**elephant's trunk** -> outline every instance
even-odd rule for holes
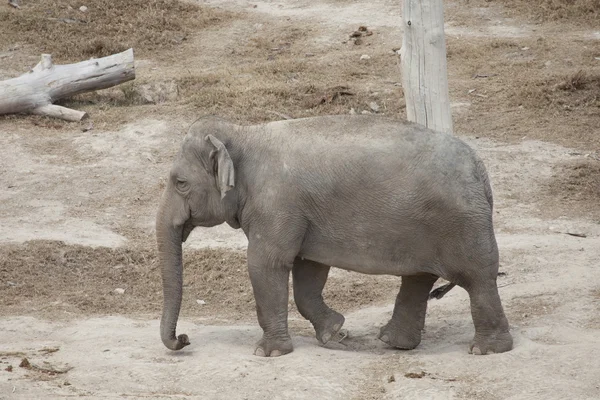
[[[170,216],[164,200],[159,209],[156,226],[157,242],[163,285],[163,294],[164,298],[163,311],[160,328],[161,338],[165,346],[172,350],[178,350],[190,344],[189,340],[187,335],[183,334],[176,336],[176,327],[182,301],[183,271],[182,253],[183,225],[174,224],[174,219]]]

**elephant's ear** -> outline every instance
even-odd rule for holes
[[[210,158],[214,164],[216,159],[216,166],[215,177],[217,185],[221,192],[221,198],[224,198],[227,192],[235,186],[235,176],[233,163],[227,150],[224,144],[212,135],[207,135],[205,140],[211,143],[216,148],[210,154]]]

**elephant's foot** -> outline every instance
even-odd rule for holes
[[[281,338],[273,339],[275,338],[266,338],[265,336],[256,344],[256,348],[254,352],[254,355],[262,357],[275,357],[287,354],[293,352],[293,346],[291,338],[288,336]]]
[[[421,340],[421,329],[412,329],[400,328],[398,324],[393,323],[393,321],[391,321],[381,328],[378,337],[380,340],[389,345],[396,348],[407,350],[413,349],[418,346]]]
[[[324,319],[317,324],[314,324],[317,339],[321,344],[325,344],[333,338],[339,332],[343,325],[345,321],[344,316],[336,311],[330,310],[328,317]]]
[[[512,349],[513,345],[513,340],[511,334],[507,332],[500,332],[484,336],[476,333],[475,337],[471,343],[469,349],[469,354],[482,355],[506,352]]]

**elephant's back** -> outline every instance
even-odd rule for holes
[[[364,154],[378,155],[389,153],[405,159],[420,158],[424,155],[444,156],[450,159],[473,151],[463,142],[454,136],[433,131],[420,125],[411,122],[370,115],[337,115],[271,122],[260,127],[265,130],[270,142],[284,151],[307,153],[315,152],[344,153],[348,156]]]
[[[273,155],[282,160],[287,160],[286,165],[297,165],[301,170],[341,168],[347,170],[353,165],[365,171],[372,168],[390,173],[425,171],[430,174],[447,174],[449,170],[457,174],[471,174],[479,172],[481,161],[469,146],[454,136],[433,131],[417,124],[376,116],[361,116],[341,115],[272,122],[263,126],[268,136],[265,144]]]
[[[317,193],[317,198],[333,200],[339,199],[340,203],[350,208],[355,203],[357,209],[375,203],[380,207],[404,208],[417,202],[442,204],[446,207],[456,209],[478,208],[487,213],[491,204],[491,195],[487,174],[480,159],[468,145],[452,135],[435,132],[416,124],[374,116],[330,116],[283,121],[266,125],[274,137],[269,145],[277,147],[276,163],[282,163],[286,182],[295,180],[308,198]]]

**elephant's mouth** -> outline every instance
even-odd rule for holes
[[[186,221],[183,227],[182,238],[182,242],[186,242],[186,241],[188,237],[195,227],[192,223],[190,218],[188,221]]]

